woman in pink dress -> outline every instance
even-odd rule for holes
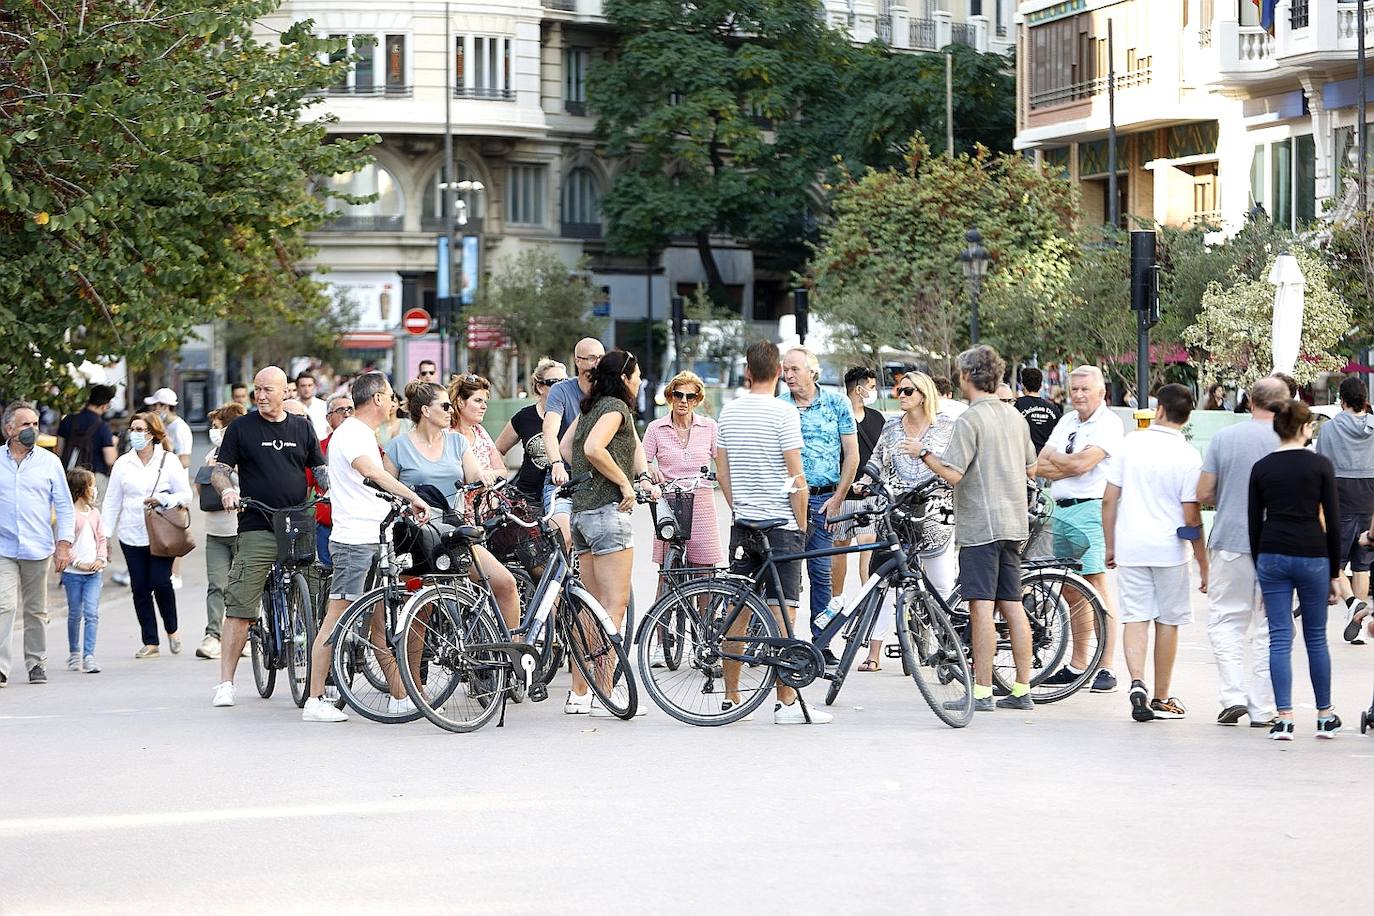
[[[714,462],[717,444],[717,422],[695,411],[704,404],[704,383],[695,373],[684,371],[675,376],[665,387],[665,394],[671,406],[669,414],[648,424],[643,437],[643,446],[646,460],[655,465],[659,481],[694,476]],[[687,562],[694,566],[711,566],[719,564],[723,558],[715,512],[714,491],[708,482],[702,481],[695,490],[691,537],[687,543]],[[656,563],[662,564],[665,543],[655,537],[653,558]]]

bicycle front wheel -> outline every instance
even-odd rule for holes
[[[475,601],[451,587],[431,585],[416,593],[403,609],[399,626],[409,662],[400,666],[400,674],[410,699],[429,721],[451,732],[464,733],[481,728],[498,714],[511,670],[510,660],[504,651],[474,647],[504,641],[504,634],[489,597]]]
[[[898,593],[896,610],[897,632],[905,664],[923,697],[937,717],[951,727],[960,728],[969,724],[974,716],[973,676],[962,641],[937,598],[923,589],[903,589]]]
[[[638,704],[638,692],[622,636],[611,632],[598,615],[577,592],[566,593],[558,614],[561,630],[565,635],[569,653],[597,699],[615,716],[627,720],[634,717]]]
[[[334,628],[331,667],[341,700],[360,715],[373,721],[389,724],[410,722],[421,718],[421,711],[411,703],[402,703],[405,693],[394,651],[386,634],[387,603],[392,589],[380,586],[359,597],[344,612]]]
[[[311,660],[316,628],[310,592],[305,577],[297,572],[291,580],[287,597],[287,619],[289,628],[284,640],[289,681],[292,696],[298,708],[302,708],[308,696],[311,671]]]
[[[773,614],[748,584],[716,580],[696,580],[666,592],[646,614],[639,640],[639,665],[645,679],[645,689],[656,705],[680,722],[700,726],[719,726],[738,721],[753,712],[767,699],[776,682],[776,669],[765,660],[771,651],[767,644],[753,640],[778,638],[779,630]],[[650,660],[665,632],[670,632],[676,620],[684,621],[681,635],[683,663],[677,668],[650,668]]]

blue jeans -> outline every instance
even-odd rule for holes
[[[813,639],[819,649],[826,649],[829,641],[815,642],[821,631],[814,623],[816,617],[826,609],[832,597],[832,557],[813,557],[806,561],[809,591],[810,626]],[[808,527],[805,545],[805,551],[824,549],[833,546],[833,534],[825,525],[825,518],[822,507],[834,494],[817,494],[809,496],[808,511]]]
[[[1327,600],[1330,587],[1329,560],[1324,557],[1301,557],[1263,552],[1256,560],[1257,579],[1263,596],[1270,635],[1270,672],[1277,710],[1292,711],[1291,683],[1292,679],[1291,653],[1294,631],[1294,619],[1292,615],[1293,593],[1297,592],[1310,676],[1318,709],[1327,709],[1331,706],[1330,693],[1331,663],[1326,634],[1328,614]]]
[[[327,568],[332,568],[333,564],[329,546],[329,539],[332,532],[332,525],[328,526],[321,524],[317,524],[316,531],[316,541],[317,557],[320,564]]]
[[[61,581],[67,598],[68,608],[67,626],[69,654],[94,655],[98,626],[100,596],[102,585],[102,574],[85,574],[62,572]],[[82,629],[83,621],[85,626],[83,639]]]

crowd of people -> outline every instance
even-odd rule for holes
[[[492,386],[476,375],[456,375],[446,387],[428,360],[399,393],[384,372],[367,371],[325,396],[312,373],[266,367],[209,415],[211,450],[191,475],[191,434],[171,389],[158,389],[130,421],[123,455],[103,417],[115,391],[95,384],[83,409],[61,420],[54,452],[36,446],[39,412],[23,401],[5,407],[0,488],[0,687],[10,680],[10,629],[22,614],[24,665],[31,683],[46,682],[46,584],[50,563],[68,596],[68,669],[95,674],[101,583],[117,541],[141,632],[136,659],[182,652],[177,560],[158,547],[149,520],[197,501],[203,513],[206,625],[195,654],[221,663],[213,705],[234,706],[236,671],[278,550],[269,515],[243,505],[292,508],[317,493],[317,555],[327,574],[328,607],[316,644],[304,719],[329,723],[348,718],[324,697],[331,626],[362,593],[388,507],[367,484],[404,499],[421,523],[432,514],[471,511],[464,485],[507,477],[506,454],[521,448],[512,490],[551,517],[580,561],[580,576],[619,627],[627,615],[636,556],[631,514],[642,494],[657,499],[659,485],[688,479],[696,490],[686,555],[690,565],[753,573],[762,561],[746,532],[761,525],[775,555],[874,542],[871,516],[833,524],[828,519],[872,505],[871,478],[900,494],[940,481],[933,497],[953,508],[921,553],[931,586],[948,596],[957,584],[971,616],[975,710],[1032,710],[1030,628],[1022,602],[1022,548],[1028,537],[1028,483],[1047,484],[1057,528],[1081,537],[1080,570],[1107,607],[1108,622],[1095,672],[1090,640],[1074,637],[1061,669],[1039,675],[1049,685],[1088,680],[1091,693],[1114,693],[1119,638],[1131,718],[1141,722],[1187,716],[1172,684],[1180,629],[1192,623],[1193,582],[1208,598],[1207,630],[1220,678],[1218,724],[1265,727],[1276,740],[1294,735],[1291,655],[1296,618],[1302,630],[1322,738],[1342,728],[1332,705],[1327,599],[1342,606],[1345,640],[1359,645],[1369,612],[1370,520],[1374,512],[1374,422],[1365,385],[1353,377],[1340,385],[1342,412],[1324,427],[1314,450],[1314,415],[1282,377],[1260,378],[1241,397],[1251,418],[1218,431],[1202,455],[1184,437],[1195,403],[1191,389],[1172,383],[1155,390],[1150,427],[1130,436],[1107,402],[1106,379],[1096,366],[1080,366],[1067,373],[1067,404],[1044,397],[1042,371],[1024,367],[1012,387],[1005,362],[990,346],[975,346],[956,357],[957,381],[908,370],[891,389],[898,409],[889,416],[874,408],[882,382],[872,369],[856,366],[843,375],[843,392],[823,388],[817,354],[760,340],[745,355],[745,388],[712,418],[706,383],[687,370],[662,388],[668,412],[639,431],[636,414],[644,375],[635,355],[588,337],[573,347],[573,372],[552,357],[539,360],[530,378],[532,399],[492,437],[483,426]],[[867,552],[850,571],[843,556],[781,562],[778,592],[764,595],[777,615],[796,615],[805,576],[808,629],[829,666],[839,662],[825,641],[828,623],[851,608],[867,573]],[[473,551],[509,628],[522,614],[516,579],[490,551]],[[1009,634],[1016,673],[1007,695],[994,698],[992,672],[998,616]],[[575,672],[562,709],[569,715],[608,715]],[[859,671],[877,672],[895,621],[886,607]],[[698,472],[713,464],[733,524],[723,550],[711,483]],[[773,719],[780,724],[807,723],[793,690],[780,685]],[[1204,540],[1202,508],[1215,507],[1210,539]],[[740,700],[727,665],[725,704]],[[1224,393],[1212,387],[1206,407],[1221,408]],[[567,496],[558,492],[572,477],[586,479]],[[813,708],[809,722],[828,723],[830,714]],[[394,690],[393,713],[410,703]]]

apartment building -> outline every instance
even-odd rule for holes
[[[439,358],[438,337],[411,338],[398,329],[403,312],[415,306],[433,309],[436,296],[436,238],[443,228],[439,185],[444,148],[446,91],[451,111],[456,180],[479,181],[482,189],[461,194],[466,222],[460,229],[464,296],[500,260],[531,244],[554,245],[570,264],[586,256],[600,292],[597,313],[608,319],[608,341],[642,349],[646,318],[665,320],[671,296],[706,280],[693,244],[670,247],[653,265],[614,258],[606,252],[600,198],[615,179],[615,164],[600,156],[593,134],[597,117],[587,107],[586,73],[614,42],[599,0],[288,0],[261,24],[264,37],[294,21],[310,19],[320,36],[372,36],[376,42],[314,110],[338,117],[332,131],[341,136],[379,134],[373,167],[330,179],[337,188],[378,197],[367,205],[347,206],[314,238],[324,279],[351,300],[359,316],[344,342],[358,358],[405,374],[422,358]],[[955,41],[1002,52],[1012,47],[1013,0],[827,0],[817,13],[859,42],[881,39],[897,50],[932,51]],[[790,309],[786,275],[757,262],[748,246],[732,239],[717,239],[717,263],[744,317],[775,334],[777,317]]]
[[[1118,191],[1122,226],[1149,220],[1175,225],[1208,222],[1234,233],[1254,207],[1261,206],[1276,222],[1296,229],[1322,216],[1349,188],[1342,176],[1355,168],[1357,0],[1279,0],[1271,36],[1253,0],[1026,0],[1018,6],[1018,147],[1065,171],[1082,189],[1084,224],[1105,224],[1109,215],[1108,86],[1109,61],[1115,69]],[[1366,0],[1366,43],[1374,46],[1374,0]],[[1367,78],[1368,94],[1374,98],[1374,77]]]

